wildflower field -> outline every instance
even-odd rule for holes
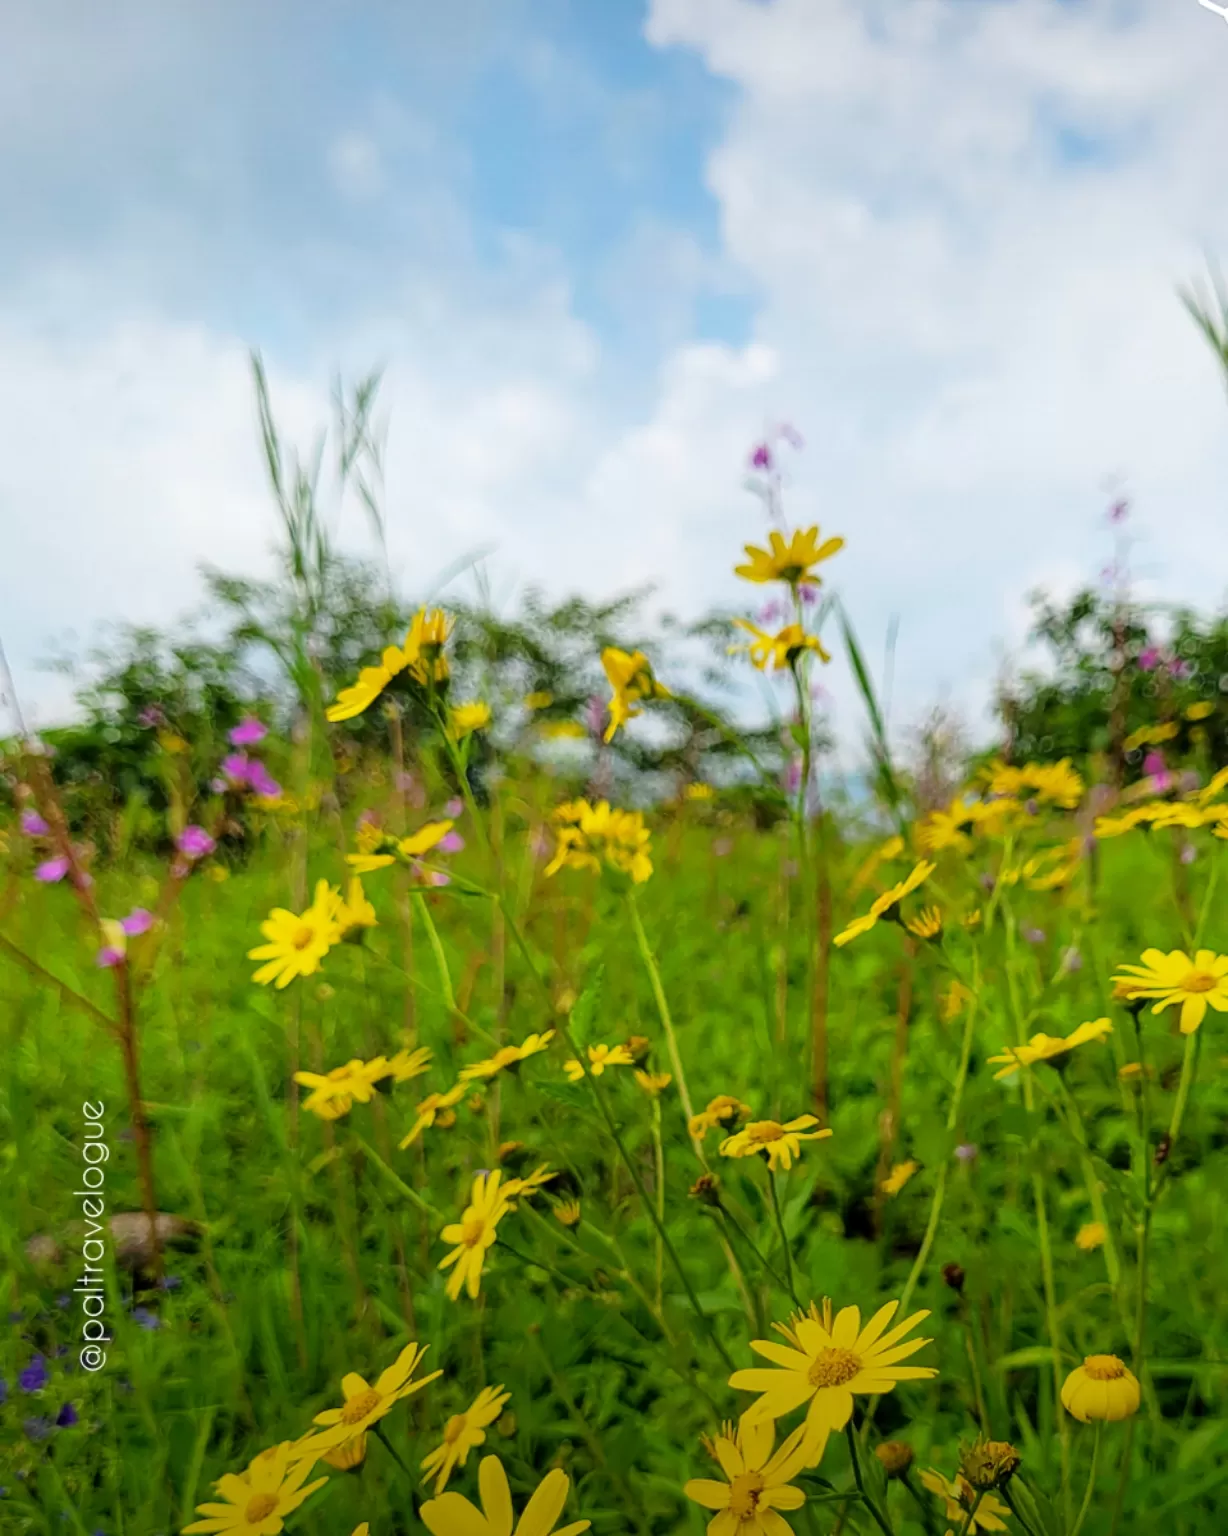
[[[1105,752],[1075,763],[1000,745],[938,806],[893,766],[861,652],[821,599],[844,540],[782,520],[730,562],[776,616],[729,626],[727,644],[792,698],[786,771],[765,802],[746,798],[761,767],[752,744],[734,741],[722,777],[678,766],[667,794],[636,807],[601,780],[603,755],[681,693],[642,653],[593,643],[608,686],[585,723],[529,669],[517,694],[458,688],[451,614],[440,602],[328,684],[302,647],[297,706],[278,721],[258,707],[197,742],[146,710],[174,793],[152,843],[133,836],[133,808],[73,814],[55,753],[21,733],[8,742],[0,862],[0,1112],[3,1116],[0,1527],[4,1532],[346,1536],[557,1536],[580,1531],[766,1536],[812,1533],[1214,1533],[1228,1528],[1225,1091],[1227,776],[1213,758],[1225,707],[1212,679],[1158,692],[1150,720],[1117,721],[1122,764],[1163,742],[1169,757],[1121,774]],[[876,797],[860,809],[816,795],[812,676],[829,663],[859,675],[870,718]],[[539,750],[572,735],[592,744],[582,761]]]

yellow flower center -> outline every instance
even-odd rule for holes
[[[298,928],[291,942],[295,949],[301,951],[306,949],[312,942],[315,936],[315,928],[303,922]]]
[[[775,1122],[768,1121],[758,1123],[748,1127],[746,1133],[750,1143],[758,1145],[776,1141],[782,1138],[784,1134],[782,1126]]]
[[[852,1380],[863,1369],[859,1356],[849,1350],[835,1347],[821,1349],[811,1363],[808,1374],[810,1385],[820,1388],[841,1386]]]
[[[250,1525],[254,1525],[264,1520],[277,1510],[278,1500],[277,1496],[269,1493],[259,1493],[249,1501],[244,1511],[245,1521]]]
[[[369,1387],[366,1391],[348,1399],[341,1413],[341,1422],[347,1425],[356,1424],[369,1415],[382,1401],[381,1393]]]
[[[1085,1358],[1083,1369],[1086,1375],[1093,1381],[1109,1381],[1122,1379],[1125,1374],[1125,1366],[1119,1358],[1111,1355],[1099,1355]]]
[[[1209,972],[1194,969],[1189,972],[1181,985],[1181,990],[1188,993],[1204,993],[1213,990],[1217,984],[1217,978]]]
[[[739,1521],[749,1519],[756,1514],[759,1498],[764,1485],[762,1472],[752,1471],[736,1477],[731,1481],[729,1510]]]
[[[444,1442],[450,1446],[460,1439],[466,1427],[467,1422],[466,1415],[451,1415],[445,1426],[443,1433]]]
[[[484,1233],[486,1224],[482,1218],[475,1218],[463,1224],[461,1238],[462,1244],[469,1247],[475,1246],[481,1239]]]

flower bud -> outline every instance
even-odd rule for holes
[[[715,1207],[719,1207],[721,1203],[718,1180],[714,1174],[705,1173],[700,1175],[690,1190],[689,1195],[704,1204]]]
[[[942,1277],[945,1284],[950,1288],[958,1293],[962,1293],[966,1277],[965,1271],[962,1266],[953,1262],[945,1265],[942,1271]]]
[[[1010,1443],[978,1439],[972,1446],[961,1451],[960,1472],[973,1488],[982,1491],[1003,1488],[1021,1465],[1021,1457]]]
[[[881,1443],[875,1447],[875,1453],[888,1479],[899,1479],[905,1477],[911,1466],[915,1455],[910,1446],[895,1440]]]

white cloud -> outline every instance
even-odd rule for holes
[[[384,190],[386,183],[382,159],[378,145],[367,135],[353,130],[339,136],[329,148],[327,159],[328,169],[338,190],[344,195],[362,201],[374,199]]]

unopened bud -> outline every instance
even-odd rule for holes
[[[898,1441],[887,1441],[875,1446],[875,1453],[888,1479],[899,1479],[905,1477],[911,1466],[915,1455],[910,1446]]]
[[[1157,1144],[1154,1156],[1154,1161],[1157,1166],[1164,1164],[1170,1155],[1172,1143],[1169,1133],[1164,1133]]]
[[[705,1173],[700,1175],[689,1192],[690,1197],[698,1200],[704,1204],[715,1207],[719,1207],[721,1203],[718,1180],[714,1174]]]
[[[958,1293],[962,1293],[966,1277],[965,1271],[962,1266],[953,1262],[943,1266],[942,1275],[944,1283],[950,1288]]]
[[[1004,1487],[1021,1464],[1021,1457],[1012,1445],[1006,1442],[977,1440],[971,1447],[961,1451],[960,1470],[963,1476],[974,1489],[985,1491]]]

